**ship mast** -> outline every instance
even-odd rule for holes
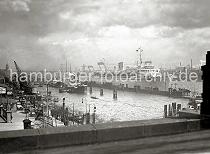
[[[68,67],[67,64],[68,66],[67,60],[66,58],[66,72],[68,72]]]
[[[141,46],[136,50],[139,54],[139,59],[137,62],[137,67],[141,68],[142,62],[142,56],[143,48],[142,50]],[[138,62],[139,61],[139,64]]]

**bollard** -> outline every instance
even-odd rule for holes
[[[91,85],[89,90],[90,94],[92,94],[92,87]]]
[[[176,116],[176,102],[173,102],[172,105],[172,116]]]
[[[169,109],[168,116],[171,117],[172,115],[172,111],[171,104],[169,104]]]
[[[181,104],[177,104],[177,112],[181,111]]]
[[[113,91],[113,99],[117,99],[117,90],[115,88]]]
[[[100,92],[100,96],[103,96],[103,89],[101,87]]]
[[[89,124],[90,122],[90,113],[86,113],[86,124]]]
[[[24,128],[25,129],[31,129],[31,120],[27,119],[25,119],[23,120]]]
[[[164,118],[167,118],[167,105],[164,105]]]

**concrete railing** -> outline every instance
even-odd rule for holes
[[[7,121],[7,111],[2,107],[4,106],[0,106],[0,116],[6,123]]]
[[[117,122],[104,124],[88,125],[74,126],[70,127],[50,128],[41,129],[21,130],[14,131],[0,132],[0,152],[10,152],[26,150],[32,149],[47,148],[54,147],[75,145],[90,144],[108,142],[122,140],[126,140],[147,137],[155,136],[168,135],[180,133],[185,133],[200,130],[200,120],[195,120],[173,119],[159,119],[155,120],[150,120],[122,122]]]
[[[10,123],[12,120],[12,112],[13,111],[9,110],[4,109],[1,105],[0,107],[0,116],[6,123]]]

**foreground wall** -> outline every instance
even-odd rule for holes
[[[153,136],[168,135],[180,133],[185,133],[200,130],[200,120],[168,119],[157,119],[155,120],[150,120],[122,122],[117,122],[105,124],[87,125],[67,127],[54,128],[36,129],[26,130],[8,131],[0,132],[0,152],[11,152],[31,149],[46,148],[62,146],[79,145],[86,144],[90,144],[114,141],[140,138]]]

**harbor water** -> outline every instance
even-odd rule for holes
[[[66,105],[71,111],[74,107],[75,112],[80,112],[84,113],[90,111],[91,115],[94,111],[94,107],[96,107],[96,122],[99,123],[118,121],[124,121],[139,120],[163,118],[163,106],[170,103],[175,102],[183,105],[181,107],[187,107],[188,100],[186,99],[172,98],[165,96],[154,95],[131,92],[123,91],[118,91],[118,96],[117,101],[113,99],[113,90],[104,89],[104,95],[100,96],[100,88],[93,88],[92,94],[89,93],[89,89],[86,90],[88,91],[84,94],[59,93],[57,88],[48,87],[51,92],[51,96],[59,98],[59,102],[56,103],[61,106],[63,102],[63,98],[65,98],[65,103]],[[37,87],[37,90],[42,94],[46,94],[46,86],[42,87]],[[91,98],[93,95],[96,99]]]

